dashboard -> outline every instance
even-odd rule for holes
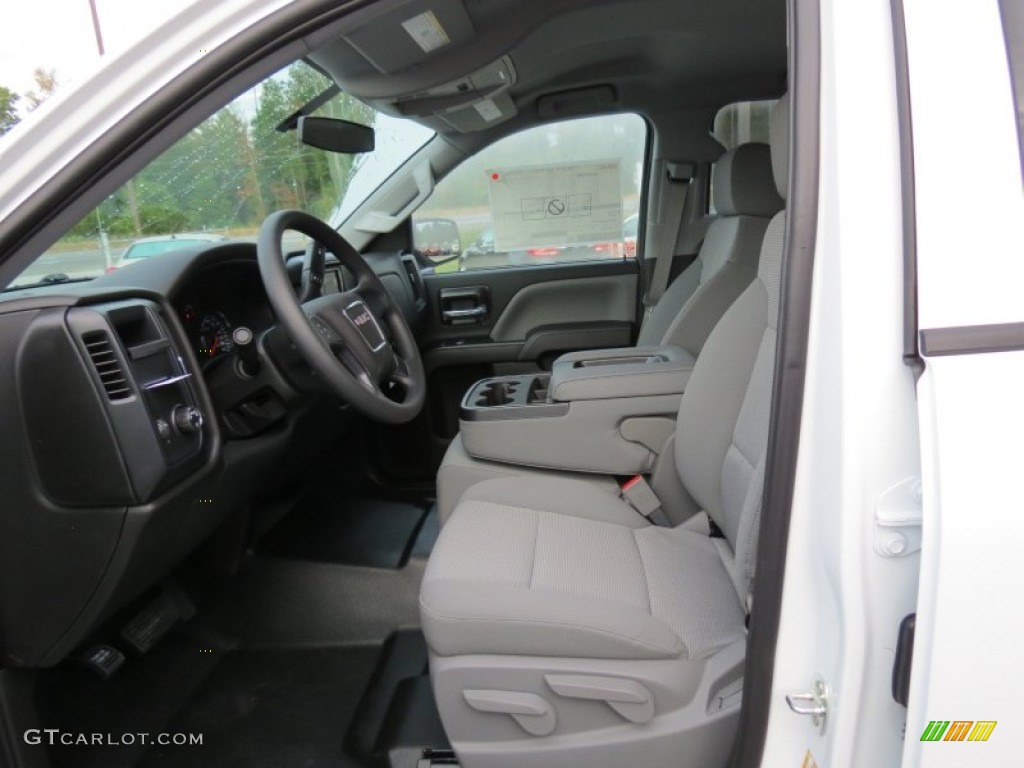
[[[210,267],[194,277],[174,298],[173,303],[197,359],[204,370],[209,366],[235,351],[234,332],[240,328],[248,328],[255,337],[273,326],[274,320],[256,264],[248,261],[232,261]]]
[[[276,322],[261,279],[254,243],[212,243],[148,259],[87,282],[42,286],[0,295],[0,462],[7,468],[0,476],[0,582],[9,586],[0,592],[0,665],[49,666],[66,657],[103,620],[166,575],[230,516],[244,510],[289,474],[299,473],[343,428],[352,414],[334,397],[328,397]],[[414,329],[422,325],[427,303],[414,256],[391,252],[364,255]],[[331,257],[324,278],[327,292],[354,287],[354,279]],[[238,347],[239,329],[251,330],[250,368]],[[298,284],[303,261],[293,253],[287,263],[293,284]]]

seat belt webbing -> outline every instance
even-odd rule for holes
[[[670,280],[671,268],[682,223],[684,209],[690,185],[690,178],[673,178],[673,169],[676,164],[668,164],[661,195],[661,203],[657,228],[650,243],[655,254],[653,271],[644,299],[644,305],[648,314],[667,289]]]

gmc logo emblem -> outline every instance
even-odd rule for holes
[[[371,317],[368,310],[364,310],[354,317],[352,319],[355,325],[362,326],[371,321]]]

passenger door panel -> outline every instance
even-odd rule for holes
[[[482,377],[550,369],[551,361],[564,352],[631,345],[636,337],[639,317],[639,273],[637,261],[622,259],[422,275],[427,302],[427,316],[418,335],[428,379],[428,402],[422,415],[409,426],[377,430],[376,461],[388,479],[431,481],[450,440],[457,434],[459,402],[469,386]]]

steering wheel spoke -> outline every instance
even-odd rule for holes
[[[402,423],[416,417],[425,399],[425,375],[417,346],[407,323],[374,271],[338,233],[316,217],[297,211],[278,211],[267,218],[261,230],[258,245],[259,265],[269,299],[280,323],[301,354],[332,391],[366,415],[390,423]],[[286,229],[299,231],[315,241],[308,247],[304,264],[302,292],[297,297],[289,280],[281,247],[281,237]],[[356,277],[356,289],[340,294],[321,295],[324,249],[333,253]]]
[[[330,346],[344,343],[341,337],[328,321],[315,312],[307,311],[306,314],[310,324],[313,329],[324,343]]]
[[[300,303],[305,303],[320,297],[322,293],[325,270],[326,251],[323,245],[312,239],[304,252],[300,286],[298,298]]]

